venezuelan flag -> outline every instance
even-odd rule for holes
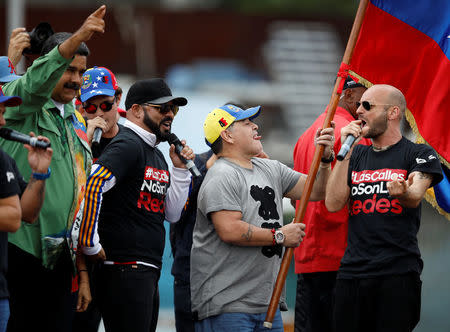
[[[405,94],[408,108],[406,117],[418,138],[418,142],[428,144],[434,148],[438,154],[444,167],[450,168],[450,132],[449,128],[450,88],[450,0],[370,0],[366,10],[365,16],[351,62],[351,74],[359,78],[367,86],[383,83],[395,86]],[[440,195],[441,203],[450,205],[450,192],[446,195]],[[431,191],[425,198],[434,200],[435,193]],[[450,215],[440,208],[440,212],[450,219]],[[442,187],[449,188],[447,176],[447,184]]]

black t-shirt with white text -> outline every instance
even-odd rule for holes
[[[416,171],[433,175],[432,187],[442,179],[440,163],[433,149],[426,145],[412,143],[403,137],[398,143],[386,150],[377,152],[370,146],[359,145],[355,147],[350,160],[348,175],[348,184],[350,188],[348,244],[338,274],[338,278],[368,278],[383,275],[401,274],[411,272],[421,273],[423,266],[417,240],[417,234],[420,224],[421,204],[416,208],[406,208],[401,205],[398,199],[390,196],[387,187],[387,182],[397,179],[408,179],[409,174]]]
[[[0,148],[0,199],[2,199],[21,194],[25,189],[27,184],[20,173],[14,160]],[[8,263],[7,259],[8,237],[8,233],[0,230],[0,298],[7,298],[9,295],[7,286],[6,275]]]
[[[147,144],[134,132],[130,128],[123,127],[117,136],[108,144],[96,163],[104,166],[116,177],[116,184],[104,194],[98,224],[98,232],[102,246],[105,250],[108,260],[126,262],[138,260],[153,264],[160,267],[164,248],[165,236],[164,222],[165,196],[170,183],[168,166],[160,150]]]

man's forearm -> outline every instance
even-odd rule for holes
[[[60,54],[65,58],[67,59],[71,59],[75,54],[75,53],[83,41],[76,33],[59,45],[58,49]]]
[[[224,242],[235,245],[242,246],[267,246],[273,244],[273,235],[270,229],[263,228],[255,226],[244,221],[241,220],[237,222],[234,222],[232,227],[228,230],[224,232],[220,232],[219,236]]]
[[[350,192],[350,190],[347,184],[347,176],[349,161],[347,158],[342,161],[337,161],[331,173],[326,186],[326,191],[325,204],[327,208],[330,212],[334,212],[338,211],[344,207],[348,200]]]
[[[313,186],[310,198],[311,201],[317,201],[325,199],[326,189],[326,187],[329,177],[331,173],[331,164],[329,163],[323,163],[321,162],[319,166]]]
[[[177,222],[180,218],[182,211],[187,199],[189,192],[189,188],[191,181],[191,176],[188,170],[183,168],[179,168],[173,167],[171,173],[171,184],[167,192],[165,200],[165,219],[170,222],[173,223]]]
[[[30,223],[34,223],[38,217],[44,201],[45,195],[45,180],[38,180],[32,177],[31,177],[25,190],[22,195],[20,202],[21,202],[22,214],[22,220]]]

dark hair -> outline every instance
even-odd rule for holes
[[[221,136],[219,135],[215,142],[210,145],[211,149],[213,152],[213,153],[217,155],[222,152],[223,146],[223,141]],[[231,129],[234,126],[235,122],[232,122],[227,128],[227,129]],[[205,140],[207,143],[206,139],[205,137]]]
[[[221,136],[219,136],[214,143],[212,143],[210,147],[214,154],[218,155],[222,150],[223,148],[223,142]],[[206,142],[206,139],[205,140]]]
[[[118,86],[116,90],[115,89],[115,93],[114,96],[117,97],[121,95],[122,95],[123,91],[121,88],[121,87]]]
[[[46,54],[72,36],[72,33],[64,32],[59,32],[50,36],[44,43],[41,52],[41,56]],[[76,51],[75,54],[83,56],[89,56],[90,52],[87,46],[84,42],[82,42]]]

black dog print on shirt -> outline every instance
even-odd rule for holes
[[[277,206],[275,202],[275,191],[270,187],[266,186],[264,189],[256,185],[252,185],[250,189],[250,194],[254,200],[261,203],[258,212],[259,216],[266,220],[271,220],[269,219],[278,220],[280,218],[277,210]],[[282,245],[273,245],[271,246],[266,246],[262,247],[262,254],[269,258],[277,254],[280,258],[282,254]],[[282,227],[279,222],[264,222],[261,226],[262,228],[275,229]]]
[[[268,220],[273,219],[278,220],[279,218],[275,201],[275,191],[271,188],[267,186],[263,189],[256,185],[252,185],[250,189],[250,193],[253,198],[257,201],[261,202],[260,209],[259,207],[258,213],[264,220]]]

